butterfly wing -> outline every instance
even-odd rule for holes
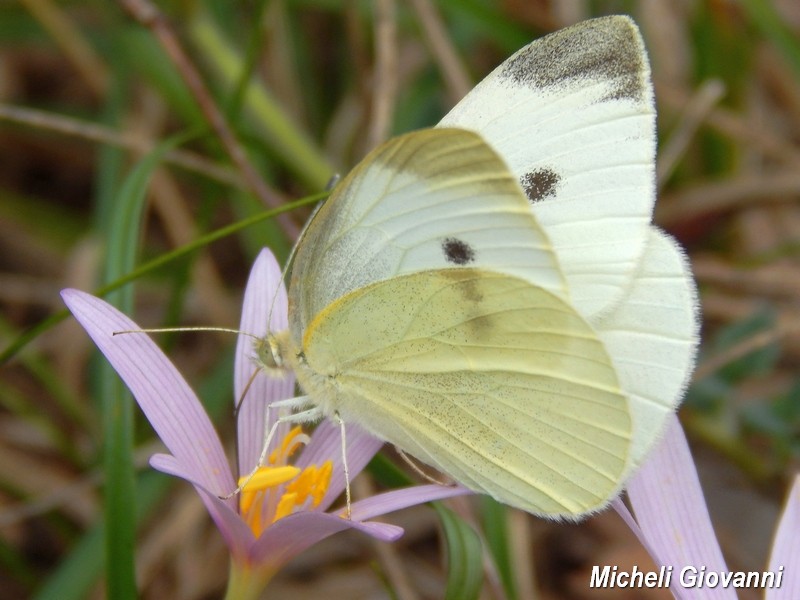
[[[452,129],[428,129],[394,138],[373,151],[345,178],[311,220],[296,250],[289,292],[291,332],[298,344],[305,328],[314,316],[339,297],[376,281],[424,269],[478,267],[523,277],[561,297],[566,297],[564,281],[549,242],[531,212],[518,183],[495,152],[476,133]]]
[[[575,516],[601,507],[618,491],[627,460],[632,422],[607,351],[590,326],[570,305],[554,294],[523,279],[496,272],[467,268],[420,271],[371,284],[342,296],[316,317],[304,336],[297,373],[327,414],[338,412],[344,420],[357,422],[379,437],[446,472],[466,486],[533,513],[554,516]]]
[[[637,466],[659,437],[668,416],[673,412],[682,399],[694,362],[699,334],[699,324],[697,294],[685,255],[673,238],[651,226],[645,252],[639,269],[623,302],[594,326],[610,354],[622,387],[629,399],[633,423],[633,430],[630,468]]]
[[[655,195],[655,112],[648,60],[637,26],[627,17],[615,16],[586,21],[536,40],[503,63],[468,94],[439,124],[445,127],[461,127],[479,132],[507,163],[527,194],[533,212],[552,242],[568,284],[573,304],[587,317],[612,309],[627,288],[646,246]]]

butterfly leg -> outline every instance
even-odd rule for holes
[[[339,426],[341,435],[341,441],[342,463],[345,480],[346,510],[346,518],[350,521],[352,516],[351,505],[351,495],[349,471],[347,460],[346,443],[346,430],[344,421],[341,418],[338,412],[334,412],[333,417],[335,421]]]
[[[270,428],[262,446],[262,450],[256,465],[235,490],[226,495],[220,496],[220,499],[228,499],[240,493],[252,479],[266,460],[270,444],[279,426],[284,423],[306,423],[320,420],[323,415],[320,407],[314,407],[303,411],[280,416]],[[276,408],[298,408],[307,405],[309,401],[308,396],[303,396],[274,402],[268,406],[265,412],[265,431],[269,418],[269,410]]]
[[[424,472],[421,467],[414,462],[410,456],[401,449],[395,446],[395,449],[403,460],[407,464],[421,477],[431,483],[446,486],[453,486],[455,483],[438,479]]]

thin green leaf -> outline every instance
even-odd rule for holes
[[[800,77],[800,41],[787,25],[785,21],[776,10],[773,3],[760,0],[740,0],[741,4],[761,33],[771,41],[784,56],[787,61],[795,71]]]
[[[447,546],[447,558],[448,576],[445,600],[469,600],[478,598],[483,584],[482,548],[479,537],[472,527],[439,503],[434,503],[434,507],[439,515],[442,525]]]
[[[135,488],[133,456],[134,401],[109,364],[102,362],[100,379],[100,396],[103,406],[104,464],[106,479],[104,503],[105,511],[106,582],[108,597],[134,600],[137,596],[134,565],[135,521],[132,516],[135,512]],[[131,271],[136,263],[142,222],[150,178],[166,152],[174,148],[186,139],[186,133],[164,142],[139,163],[125,180],[114,202],[114,211],[110,213],[104,280],[112,281]],[[133,309],[133,290],[131,286],[115,291],[109,295],[109,302],[130,315]]]
[[[511,557],[511,550],[509,541],[508,522],[508,507],[488,496],[480,496],[483,520],[483,529],[488,547],[496,566],[506,595],[509,600],[516,600],[518,596]]]
[[[323,189],[334,171],[322,153],[302,130],[294,125],[283,109],[269,94],[263,85],[251,81],[244,95],[243,109],[259,132],[268,142],[275,155],[298,177],[311,189]],[[218,85],[227,88],[235,85],[242,71],[242,60],[211,19],[203,10],[196,10],[187,24],[189,34],[197,47],[203,50],[203,60],[207,61],[218,81]]]
[[[268,210],[214,231],[170,252],[164,254],[144,264],[112,282],[102,286],[93,291],[94,295],[102,297],[143,276],[169,264],[203,247],[268,219],[272,219],[279,214],[293,210],[299,207],[317,203],[326,197],[331,192],[325,191],[305,197],[275,209]],[[10,360],[28,344],[40,335],[62,321],[71,314],[65,309],[50,316],[24,332],[0,353],[0,367]]]

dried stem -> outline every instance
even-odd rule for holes
[[[398,77],[397,72],[397,44],[394,0],[377,0],[375,7],[376,64],[373,73],[374,82],[373,89],[371,118],[368,136],[368,148],[373,148],[383,142],[389,136],[395,103]]]
[[[219,138],[233,162],[241,172],[249,188],[266,206],[276,208],[283,204],[277,193],[270,189],[250,161],[219,108],[209,92],[198,71],[186,54],[163,14],[148,0],[119,0],[121,5],[138,21],[150,30],[159,41],[188,86],[210,125]],[[284,230],[293,240],[299,235],[299,227],[287,214],[280,214],[277,218]]]
[[[0,119],[84,139],[130,150],[142,154],[147,154],[155,148],[156,143],[145,139],[140,135],[129,133],[121,133],[99,124],[39,110],[0,103]],[[185,169],[237,188],[245,189],[245,183],[232,169],[215,163],[193,152],[182,150],[168,151],[164,158],[165,162],[179,166]]]
[[[65,56],[72,64],[96,96],[103,97],[106,91],[108,82],[108,74],[106,66],[83,36],[61,9],[55,3],[48,0],[19,0],[23,5],[52,37]]]
[[[427,43],[444,76],[450,102],[454,104],[467,94],[472,86],[470,79],[452,43],[448,33],[430,0],[411,0],[411,4],[417,13],[425,35]]]
[[[714,79],[705,82],[700,88],[689,100],[683,110],[682,118],[666,143],[659,152],[657,168],[657,182],[660,190],[673,173],[681,158],[685,153],[698,130],[715,106],[725,94],[725,85],[719,80]]]

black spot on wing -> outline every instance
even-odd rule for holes
[[[475,261],[475,252],[471,246],[465,242],[456,238],[446,238],[442,243],[442,248],[444,256],[447,262],[459,265],[464,265]]]
[[[523,175],[520,179],[521,185],[527,197],[531,204],[547,198],[555,198],[558,185],[561,180],[561,176],[556,172],[550,169],[542,168],[530,172]]]
[[[622,99],[644,101],[648,87],[649,72],[644,47],[635,24],[629,18],[617,16],[595,19],[555,32],[536,41],[520,51],[505,64],[501,75],[519,84],[544,89],[551,87],[605,81],[610,85],[610,90],[601,100]]]

